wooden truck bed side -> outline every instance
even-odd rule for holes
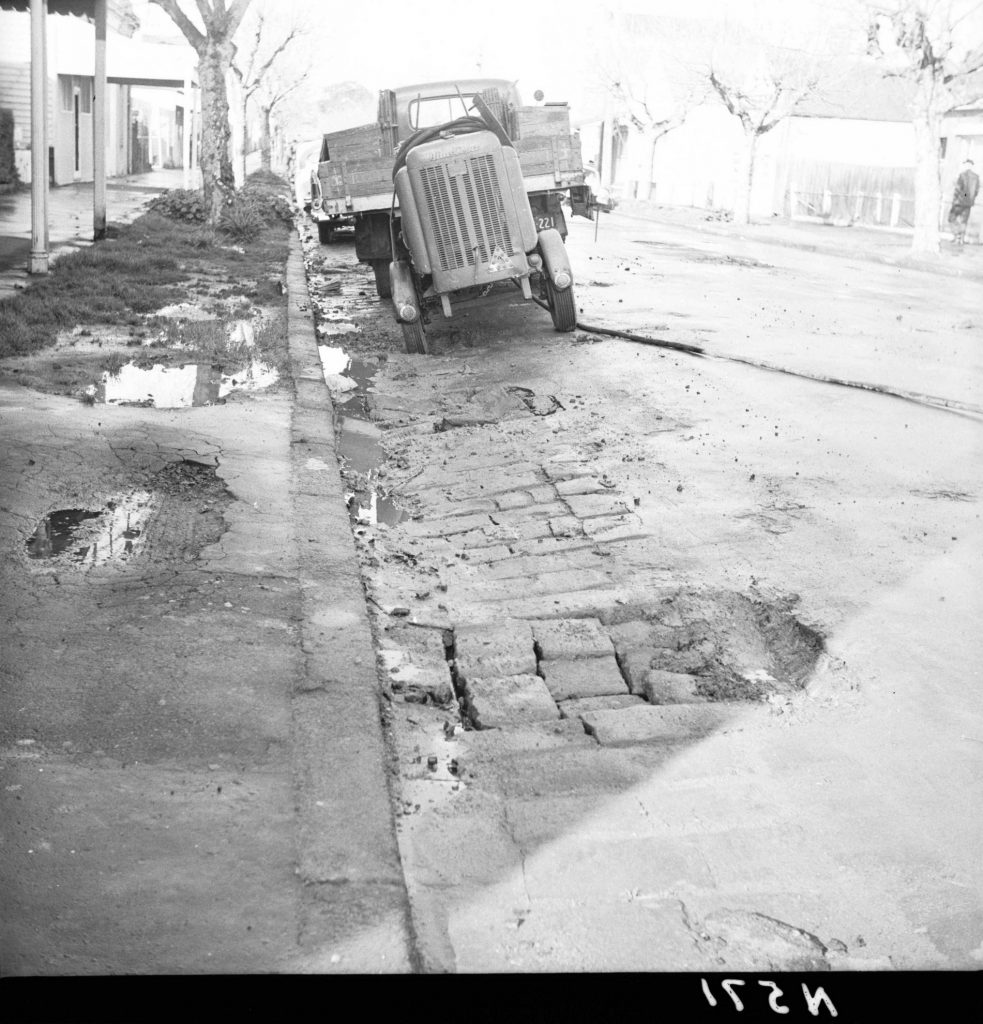
[[[516,112],[517,137],[514,143],[529,191],[539,188],[550,187],[542,182],[552,176],[554,185],[583,184],[583,171],[581,155],[576,140],[570,135],[569,112],[567,107],[520,107]]]
[[[387,194],[391,197],[393,156],[390,144],[376,122],[370,124],[323,135],[318,174],[323,200],[345,200]]]

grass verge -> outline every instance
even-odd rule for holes
[[[14,297],[0,301],[0,358],[30,354],[53,345],[59,333],[83,325],[142,326],[149,315],[170,304],[239,295],[263,305],[282,306],[284,302],[279,285],[287,255],[288,224],[279,197],[287,185],[271,175],[254,175],[234,200],[235,211],[248,207],[249,232],[243,232],[244,217],[239,216],[213,230],[199,223],[180,220],[152,210],[125,227],[111,228],[107,239],[56,260],[50,274]]]

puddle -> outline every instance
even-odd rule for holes
[[[255,391],[268,388],[278,380],[279,375],[276,369],[254,360],[249,366],[233,374],[224,375],[211,365],[196,363],[173,366],[157,364],[149,368],[140,367],[133,363],[126,364],[115,373],[104,372],[102,381],[89,392],[97,402],[106,404],[133,405],[160,408],[187,408],[214,404],[234,391]]]
[[[326,382],[335,400],[335,423],[338,436],[338,451],[344,462],[346,482],[353,488],[346,496],[351,522],[358,525],[395,525],[407,517],[407,513],[400,509],[379,483],[379,469],[385,458],[381,443],[382,429],[370,419],[366,396],[377,370],[377,363],[350,357],[342,348],[320,345],[318,349]],[[351,397],[338,403],[339,396],[351,393]]]
[[[137,552],[142,543],[147,522],[153,511],[153,495],[146,491],[137,491],[130,494],[110,500],[100,509],[67,509],[51,512],[41,520],[34,533],[25,543],[28,558],[36,560],[57,559],[84,567],[100,565],[110,561],[124,561]]]

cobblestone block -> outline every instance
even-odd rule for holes
[[[604,487],[595,476],[583,476],[558,481],[555,485],[556,490],[561,496],[603,493],[610,489]]]
[[[600,587],[610,582],[608,570],[582,568],[539,573],[527,577],[477,582],[469,581],[460,583],[454,597],[461,597],[470,601],[501,602],[518,600],[534,595],[544,595],[568,592],[572,586],[591,586]]]
[[[696,692],[696,687],[700,680],[696,675],[651,669],[644,675],[640,689],[632,692],[640,692],[653,705],[705,703],[707,699]]]
[[[410,536],[427,538],[450,536],[463,533],[489,525],[488,515],[480,514],[455,517],[451,519],[411,521],[400,524],[400,529]]]
[[[677,649],[689,638],[684,630],[678,630],[655,623],[637,620],[611,626],[608,631],[611,638],[619,652],[634,647],[645,647]]]
[[[630,692],[634,694],[641,694],[643,690],[645,677],[652,667],[652,661],[655,654],[655,649],[650,647],[633,647],[619,650],[617,657],[624,677],[627,681]]]
[[[425,654],[436,660],[445,660],[444,632],[440,630],[400,625],[393,625],[379,632],[379,649],[395,649],[408,651],[414,654]]]
[[[643,698],[635,695],[618,694],[594,697],[570,699],[559,702],[558,707],[563,718],[576,718],[593,711],[608,709],[618,709],[645,704]]]
[[[516,473],[480,473],[469,477],[466,481],[449,487],[445,492],[451,499],[463,499],[484,496],[494,496],[537,486],[542,483],[542,476],[536,470]]]
[[[573,618],[569,619],[551,619],[532,623],[532,630],[540,658],[547,661],[565,659],[588,658],[613,655],[614,651],[611,639],[598,620],[593,618]]]
[[[628,693],[628,688],[619,670],[613,654],[605,657],[593,657],[582,660],[561,660],[540,662],[540,668],[552,697],[558,701],[572,699]]]
[[[646,532],[642,527],[640,519],[633,515],[623,515],[619,516],[608,516],[592,518],[583,520],[583,532],[599,543],[611,542],[645,536]]]
[[[530,625],[526,622],[506,619],[493,625],[462,625],[455,630],[455,664],[459,675],[467,682],[472,679],[527,674],[535,674],[537,665]]]
[[[541,484],[530,489],[529,493],[535,503],[544,505],[557,501],[557,492],[552,484]]]
[[[497,512],[497,505],[494,499],[490,498],[469,499],[461,502],[448,501],[439,496],[428,496],[423,499],[427,515],[434,518],[441,517],[456,517],[492,513]]]
[[[437,704],[446,704],[455,699],[449,667],[443,656],[436,657],[431,654],[392,649],[382,649],[379,654],[386,678],[394,692],[425,694]]]
[[[483,574],[484,579],[492,579],[523,578],[545,572],[555,572],[573,569],[593,569],[605,565],[607,561],[588,549],[582,548],[574,551],[552,551],[548,549],[541,554],[516,556],[488,567]]]
[[[468,716],[477,729],[492,729],[558,719],[561,715],[542,678],[532,673],[505,677],[474,678],[468,681],[465,688],[465,705]]]
[[[490,517],[496,525],[507,525],[522,524],[534,519],[538,519],[562,516],[566,511],[565,506],[554,499],[546,504],[535,504],[525,508],[492,513]]]
[[[551,535],[557,538],[565,538],[583,536],[584,534],[583,528],[580,522],[575,516],[569,515],[562,515],[549,520],[549,528]]]
[[[631,510],[624,499],[613,494],[588,494],[586,495],[570,495],[565,497],[566,503],[572,513],[582,519],[620,515]]]
[[[555,483],[577,477],[581,477],[590,470],[590,466],[580,457],[568,460],[558,459],[551,460],[543,464],[542,470],[550,481]]]
[[[510,542],[515,542],[553,536],[550,525],[551,520],[527,518],[523,521],[517,521],[495,525],[490,524],[486,531],[487,536],[494,538],[495,542],[500,543],[504,540]]]
[[[532,495],[527,491],[513,491],[498,496],[495,500],[498,508],[503,511],[519,509],[528,507],[534,503]]]
[[[586,730],[603,746],[615,747],[650,742],[668,743],[689,741],[708,735],[725,725],[736,713],[733,708],[721,703],[709,703],[700,705],[683,704],[665,705],[641,705],[623,709],[593,711],[582,716]]]

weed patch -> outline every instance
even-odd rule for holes
[[[81,325],[144,325],[148,313],[189,298],[192,278],[226,279],[237,294],[253,294],[269,305],[282,306],[285,301],[272,281],[282,274],[287,252],[287,230],[276,211],[279,185],[262,179],[252,187],[256,197],[242,200],[256,211],[246,232],[246,222],[241,220],[237,248],[222,245],[215,230],[192,219],[175,219],[155,209],[125,227],[114,227],[104,241],[57,259],[49,276],[36,282],[20,294],[0,301],[0,358],[28,354],[52,345],[59,333]],[[212,342],[202,339],[203,346],[222,350],[217,338]],[[261,196],[266,195],[272,205],[264,208]]]

